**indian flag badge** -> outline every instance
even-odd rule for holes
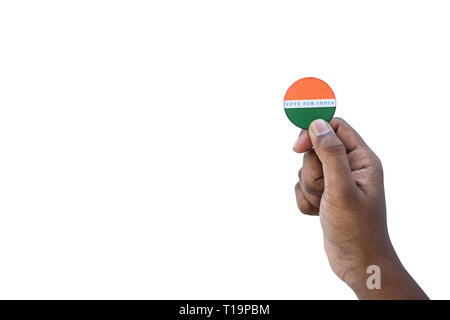
[[[284,108],[287,116],[293,124],[303,129],[307,130],[311,122],[317,119],[322,119],[328,122],[331,120],[335,112],[336,106],[336,101],[334,93],[327,83],[317,78],[311,77],[296,80],[288,89],[284,98]]]

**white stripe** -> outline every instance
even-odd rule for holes
[[[332,107],[336,107],[336,100],[334,99],[315,99],[313,100],[285,100],[284,103],[284,108],[288,109],[295,108],[317,108]]]

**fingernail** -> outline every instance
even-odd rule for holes
[[[329,132],[330,130],[330,128],[327,122],[321,119],[317,119],[312,122],[310,126],[314,134],[314,135],[319,136],[323,135]]]

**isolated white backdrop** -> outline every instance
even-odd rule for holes
[[[337,114],[356,128],[384,162],[388,216],[391,238],[404,264],[431,298],[449,298],[447,273],[450,269],[450,211],[448,203],[449,157],[449,22],[447,1],[204,1],[1,1],[0,6],[0,298],[219,298],[354,299],[353,293],[331,272],[323,248],[319,219],[298,214],[293,189],[303,159],[291,150],[299,131],[286,119],[281,101],[290,84],[301,77],[316,76],[328,82],[337,96]]]

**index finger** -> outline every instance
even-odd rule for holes
[[[297,153],[303,153],[311,149],[312,147],[312,143],[307,130],[302,130],[297,140],[294,145],[293,150]]]

